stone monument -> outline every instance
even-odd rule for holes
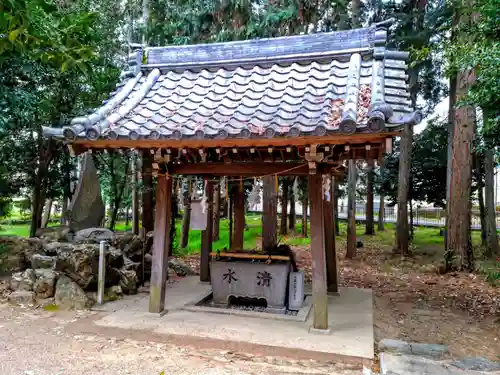
[[[101,191],[100,182],[96,167],[93,160],[92,154],[86,153],[83,158],[81,171],[74,195],[68,210],[68,224],[71,232],[75,232],[85,228],[101,227],[105,214],[105,207],[101,195]]]

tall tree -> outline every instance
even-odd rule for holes
[[[472,179],[472,149],[476,126],[475,124],[476,118],[474,108],[468,104],[454,109],[454,116],[451,120],[453,131],[451,142],[451,172],[449,176],[449,196],[447,212],[447,236],[446,263],[447,269],[473,269],[473,256],[470,229],[470,199]],[[454,96],[457,103],[465,98],[470,87],[475,83],[475,71],[468,66],[457,73],[456,92],[450,92],[450,97]],[[461,5],[455,3],[454,16],[456,24],[461,30],[456,33],[456,41],[467,40],[466,27],[472,23],[471,13],[463,14]]]

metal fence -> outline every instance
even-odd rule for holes
[[[446,215],[445,209],[437,208],[419,207],[421,208],[413,208],[413,221],[414,225],[444,227]],[[395,223],[397,220],[397,211],[395,207],[388,207],[386,206],[384,211],[384,221],[387,223]],[[478,210],[472,210],[471,225],[473,229],[480,229],[481,225],[480,220],[480,214]],[[364,204],[359,204],[358,202],[356,209],[356,220],[363,221],[366,219],[366,208]],[[347,219],[347,209],[346,205],[339,204],[339,219]],[[496,211],[496,222],[497,228],[500,228],[500,211]],[[374,211],[374,216],[375,220],[378,220],[378,206]],[[409,211],[407,215],[411,215]]]

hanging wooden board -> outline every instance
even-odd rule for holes
[[[207,209],[203,213],[201,202],[201,200],[195,200],[191,202],[190,229],[195,230],[205,230],[207,227]]]

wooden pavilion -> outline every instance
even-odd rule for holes
[[[325,187],[330,176],[341,173],[343,164],[349,159],[380,159],[391,147],[392,139],[405,124],[417,124],[421,115],[411,108],[407,81],[407,53],[386,49],[388,22],[365,28],[346,31],[214,44],[136,48],[129,57],[129,70],[123,73],[117,89],[103,106],[90,115],[73,119],[70,126],[60,129],[45,128],[45,135],[61,139],[76,153],[106,149],[136,149],[154,155],[158,171],[150,301],[149,312],[161,313],[164,309],[171,212],[171,199],[174,175],[194,175],[207,177],[206,196],[211,200],[214,183],[211,177],[224,176],[242,178],[251,176],[264,177],[263,248],[276,244],[277,222],[276,218],[277,196],[275,175],[305,175],[309,181],[313,292],[313,329],[328,330],[327,293],[338,289],[337,262],[335,248],[332,204]],[[234,204],[235,218],[233,249],[243,249],[244,199],[242,193],[236,195]],[[212,238],[211,219],[202,237],[200,279],[210,281],[209,268]],[[208,204],[209,218],[213,206]]]

